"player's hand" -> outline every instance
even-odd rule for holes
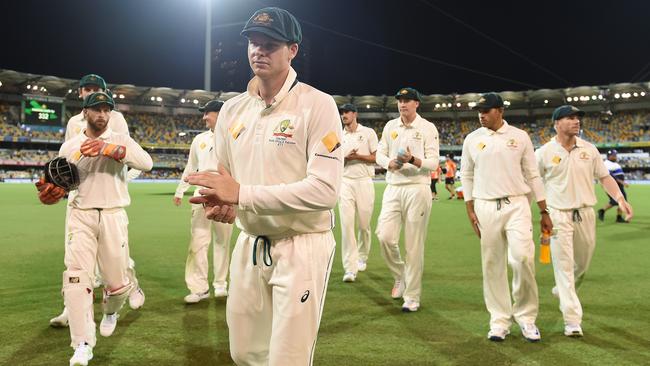
[[[624,199],[622,199],[622,200],[617,203],[619,203],[619,207],[624,214],[625,216],[625,221],[629,221],[632,219],[633,215],[633,210],[631,205]]]
[[[120,161],[125,158],[126,154],[126,147],[121,145],[111,144],[98,139],[88,139],[80,146],[80,151],[83,156],[91,157],[95,157],[101,155],[111,158],[117,161]]]
[[[552,219],[551,221],[550,215],[546,214],[543,214],[542,213],[540,223],[542,233],[543,231],[552,232],[553,226]]]
[[[231,224],[234,223],[236,216],[236,208],[232,205],[223,205],[221,206],[207,206],[204,208],[206,216],[209,219],[218,222]]]
[[[181,198],[177,197],[174,197],[173,200],[174,205],[176,206],[180,206],[181,204]]]
[[[232,177],[223,166],[219,163],[218,173],[209,172],[205,171],[191,174],[184,179],[188,184],[207,187],[199,190],[200,196],[191,198],[189,202],[203,204],[206,206],[220,206],[226,204],[232,205],[238,204],[239,198],[239,193],[240,185]]]
[[[468,212],[468,217],[473,230],[475,232],[479,239],[481,238],[480,225],[479,221],[476,214],[472,211],[473,212]]]
[[[404,164],[409,162],[412,156],[411,152],[409,147],[407,146],[406,150],[402,149],[401,148],[398,154],[397,159],[397,160],[401,161]]]
[[[357,153],[358,149],[352,149],[349,154],[345,156],[345,162],[352,160],[358,160],[358,156]]]
[[[392,160],[389,162],[388,169],[390,171],[396,171],[402,168],[403,164],[400,160],[394,159],[396,160]]]
[[[50,205],[57,203],[61,198],[63,198],[66,192],[63,188],[54,185],[54,184],[46,182],[44,177],[41,177],[35,185],[38,191],[38,195],[39,199],[43,204]]]

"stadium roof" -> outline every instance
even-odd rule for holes
[[[561,89],[545,89],[521,91],[503,91],[499,92],[510,109],[536,108],[556,106],[567,103],[573,103],[577,105],[596,105],[606,103],[627,102],[650,102],[650,81],[639,83],[621,83],[602,86],[584,86]],[[127,84],[107,84],[118,103],[174,107],[191,107],[215,98],[225,101],[239,94],[239,92],[210,92],[203,90],[187,90],[162,87],[150,87]],[[79,80],[19,72],[0,68],[0,93],[21,95],[25,93],[62,97],[74,103],[79,103],[77,91]],[[428,112],[447,111],[468,111],[474,102],[479,99],[480,93],[422,95],[421,109]],[[396,101],[392,95],[376,95],[350,96],[333,96],[337,104],[352,103],[358,106],[361,112],[381,112],[392,111]]]

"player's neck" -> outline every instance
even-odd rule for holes
[[[556,137],[556,141],[568,151],[571,151],[576,145],[577,139],[575,135],[562,134],[558,134]]]
[[[101,130],[97,130],[88,125],[88,126],[85,131],[85,135],[89,137],[94,139],[98,138],[105,132],[107,128],[105,128]]]
[[[356,121],[354,121],[347,125],[345,125],[345,129],[349,132],[354,132],[356,131],[358,127],[358,122]]]
[[[272,77],[267,79],[260,78],[258,88],[260,97],[264,100],[267,106],[269,106],[273,104],[275,97],[280,91],[285,83],[289,73],[289,68],[286,71],[276,77]]]
[[[400,118],[402,122],[406,125],[410,125],[416,118],[417,117],[417,113],[413,113],[412,115],[400,115]]]

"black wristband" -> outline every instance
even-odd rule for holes
[[[412,156],[408,162],[410,164],[414,164],[415,160],[415,158],[412,154]]]

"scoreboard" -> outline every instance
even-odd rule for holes
[[[62,98],[45,97],[41,96],[24,95],[22,103],[22,118],[23,124],[28,125],[55,126],[62,126],[63,104]]]

